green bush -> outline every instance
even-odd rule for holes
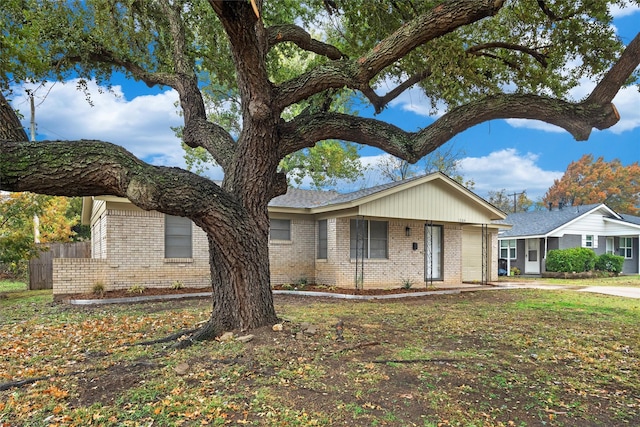
[[[584,272],[593,270],[596,262],[597,256],[593,250],[588,248],[570,248],[568,249],[562,249],[552,250],[547,254],[546,267],[546,271],[557,272]]]
[[[624,261],[624,257],[618,255],[610,254],[601,254],[597,259],[595,265],[596,270],[604,271],[614,273],[617,275],[621,273],[622,271]]]

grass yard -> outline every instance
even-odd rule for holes
[[[523,290],[498,290],[381,302],[358,302],[276,295],[276,308],[284,320],[284,331],[276,332],[269,328],[251,332],[255,337],[251,342],[207,342],[182,350],[171,350],[165,343],[139,347],[133,343],[162,337],[183,328],[190,328],[208,318],[210,301],[204,300],[96,307],[75,307],[51,303],[51,294],[38,293],[26,300],[21,297],[0,300],[0,389],[10,382],[40,377],[45,379],[0,391],[0,426],[204,426],[208,425],[323,426],[599,426],[640,425],[640,300],[569,291]],[[336,341],[336,322],[344,321],[344,341]]]

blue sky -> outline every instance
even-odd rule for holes
[[[529,197],[535,200],[543,195],[556,179],[561,177],[569,164],[588,153],[609,161],[617,158],[627,165],[640,160],[640,93],[636,86],[622,90],[613,101],[621,114],[621,121],[611,128],[603,131],[594,130],[588,141],[577,142],[566,131],[541,122],[521,120],[499,120],[483,123],[456,136],[448,143],[465,153],[460,163],[460,170],[466,179],[475,181],[475,192],[484,198],[488,191],[504,189],[509,193],[526,190]],[[178,99],[174,91],[166,90],[162,91],[121,79],[115,79],[112,93],[102,91],[92,83],[89,88],[92,94],[93,107],[89,107],[82,92],[77,90],[73,81],[40,87],[36,92],[37,139],[67,140],[82,139],[98,139],[122,145],[144,160],[159,165],[184,166],[181,145],[169,127],[183,124],[173,103]],[[410,131],[427,126],[435,119],[428,115],[429,103],[416,89],[405,93],[377,117]],[[622,41],[629,42],[640,30],[640,6],[632,6],[616,14],[615,26]],[[24,126],[29,129],[29,104],[26,95],[21,97],[19,88],[15,93],[13,106],[25,115]],[[361,150],[363,164],[374,164],[382,153],[377,149],[365,148]],[[586,81],[571,94],[577,100],[589,93],[595,83]],[[375,174],[369,174],[358,186],[379,184]],[[221,179],[221,171],[213,169],[211,173],[212,178]],[[371,110],[362,110],[359,115],[371,116]]]

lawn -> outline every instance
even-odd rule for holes
[[[42,380],[0,391],[0,426],[191,426],[239,424],[275,426],[345,425],[356,426],[593,426],[640,425],[640,300],[568,291],[526,290],[496,290],[417,298],[388,302],[359,302],[276,295],[276,307],[284,322],[284,331],[256,330],[252,341],[210,342],[175,351],[166,344],[131,345],[192,327],[207,319],[210,309],[208,300],[113,306],[75,307],[51,303],[51,293],[0,300],[0,389],[11,382],[38,378]],[[336,340],[338,320],[344,322],[343,340]]]

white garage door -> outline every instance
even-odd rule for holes
[[[462,244],[462,278],[464,282],[480,282],[482,279],[482,229],[473,227],[475,228],[467,228],[463,229]]]

